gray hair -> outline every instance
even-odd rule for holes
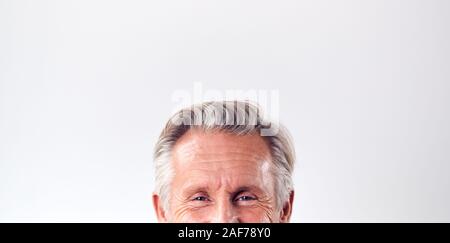
[[[183,109],[175,113],[167,123],[160,136],[156,144],[154,152],[155,174],[155,193],[158,194],[162,202],[163,207],[167,212],[169,205],[170,185],[174,174],[172,166],[170,162],[172,149],[177,141],[190,129],[196,128],[205,131],[216,131],[225,132],[237,135],[244,135],[258,133],[267,141],[271,152],[273,168],[272,173],[275,179],[276,199],[277,207],[281,208],[284,202],[288,201],[290,193],[293,189],[292,173],[293,173],[295,158],[295,153],[291,137],[286,128],[279,124],[275,124],[264,118],[261,109],[257,104],[246,101],[215,101],[213,102],[206,102]],[[263,130],[271,126],[276,126],[277,132],[269,136],[265,136]]]

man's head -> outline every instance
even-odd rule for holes
[[[292,174],[295,156],[291,140],[286,129],[277,125],[277,134],[270,136],[261,136],[262,130],[273,124],[264,120],[259,107],[247,102],[233,101],[231,102],[208,102],[178,111],[167,123],[156,145],[154,154],[156,178],[156,189],[152,199],[159,222],[288,222],[292,211],[293,191]]]

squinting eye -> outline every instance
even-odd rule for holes
[[[198,196],[194,198],[193,201],[206,201],[209,199],[207,197],[203,196]]]
[[[255,198],[250,196],[242,196],[238,198],[237,197],[236,201],[246,201],[255,200]]]

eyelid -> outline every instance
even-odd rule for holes
[[[208,197],[204,196],[197,196],[192,199],[194,201],[210,201]],[[205,200],[195,200],[199,198],[205,198]]]
[[[242,193],[238,193],[235,198],[234,201],[240,201],[238,200],[243,197],[247,197],[250,199],[244,201],[258,200],[257,199],[257,198],[254,194],[246,192],[240,192]]]
[[[191,198],[190,196],[191,201],[210,201],[209,196],[208,194],[203,192],[198,192],[200,193],[195,193]],[[195,200],[198,198],[204,198],[207,200]]]

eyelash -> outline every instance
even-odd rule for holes
[[[203,196],[196,196],[198,197],[194,197],[193,200],[194,201],[208,201],[209,199],[207,197]]]
[[[242,197],[238,197],[235,201],[247,201],[256,200],[256,198],[251,196],[240,196]],[[239,200],[243,198],[248,198],[245,200]]]
[[[235,201],[249,201],[256,200],[256,198],[251,196],[241,196],[234,200]],[[203,196],[197,196],[192,199],[192,201],[209,201],[209,199],[207,197]]]

